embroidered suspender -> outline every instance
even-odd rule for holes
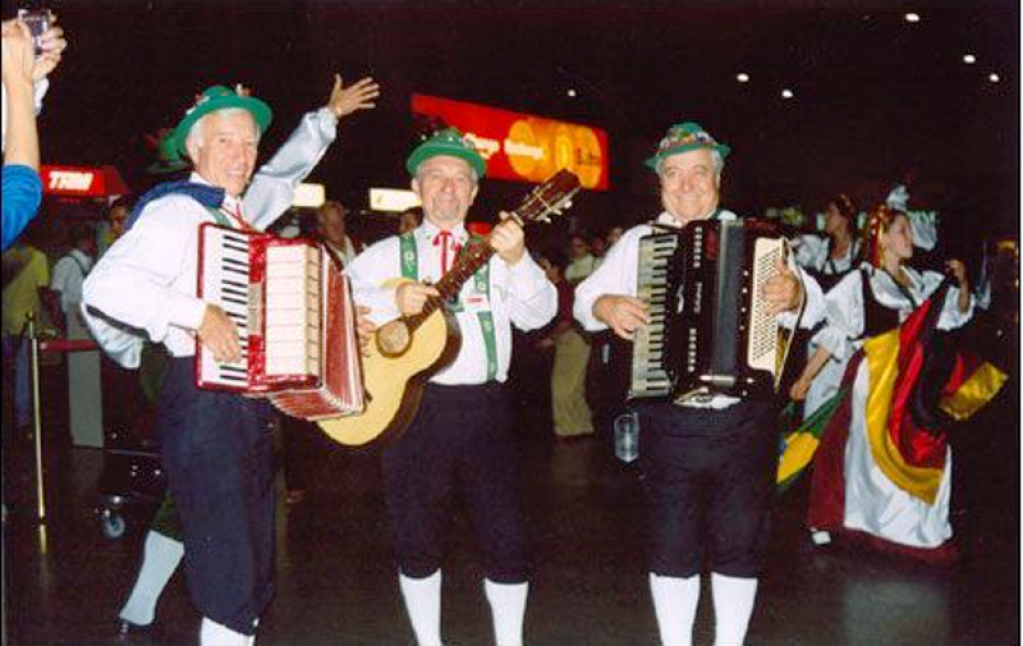
[[[487,381],[495,379],[498,366],[497,355],[496,332],[493,320],[492,310],[478,311],[477,315],[486,350],[487,360]],[[409,231],[399,236],[401,271],[403,277],[411,280],[418,281],[418,252],[413,231]],[[483,265],[474,276],[474,287],[477,292],[484,295],[490,304],[490,298],[489,263]],[[449,310],[455,313],[464,312],[464,307],[460,300],[448,305]],[[469,244],[478,243],[483,240],[478,236],[471,236]]]

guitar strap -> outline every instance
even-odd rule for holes
[[[477,312],[478,319],[486,350],[488,371],[487,376],[488,381],[494,380],[497,373],[497,357],[496,336],[492,309]],[[418,251],[413,231],[409,231],[399,236],[400,246],[400,254],[402,277],[418,282]],[[486,297],[488,305],[490,303],[489,274],[489,263],[482,266],[474,275],[474,282],[475,290]],[[464,307],[460,299],[456,302],[448,304],[448,309],[455,313],[463,312]],[[469,243],[462,251],[470,245],[484,240],[479,236],[471,235]]]

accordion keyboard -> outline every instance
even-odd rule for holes
[[[219,306],[237,327],[243,356],[239,361],[230,363],[217,362],[210,351],[200,344],[199,350],[202,374],[208,383],[231,388],[244,388],[248,381],[249,284],[250,280],[249,235],[238,231],[216,227],[208,227],[204,233],[202,255],[205,271],[201,272],[201,293],[204,299]]]
[[[668,336],[667,321],[670,317],[667,311],[670,301],[668,273],[679,242],[679,236],[673,234],[646,236],[640,240],[637,287],[637,297],[647,305],[651,324],[637,328],[634,341],[629,398],[669,396],[673,390],[672,380],[664,366],[664,358],[667,347]]]

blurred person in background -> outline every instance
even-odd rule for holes
[[[796,262],[814,275],[821,287],[825,291],[835,284],[848,272],[858,266],[860,245],[856,233],[856,220],[858,211],[850,196],[840,192],[830,200],[825,211],[824,236],[813,234],[805,234],[798,237],[793,241],[796,254]]]
[[[27,316],[33,315],[38,335],[48,325],[41,296],[50,283],[49,261],[45,253],[33,246],[28,239],[21,239],[3,254],[2,265],[3,271],[2,312],[4,364],[5,370],[4,389],[8,400],[13,399],[13,425],[18,429],[19,435],[29,432],[33,419],[29,358],[29,343],[25,336]],[[25,238],[32,238],[31,229]]]
[[[594,269],[598,268],[605,254],[609,245],[605,236],[601,233],[596,233],[590,236],[588,244],[591,255],[594,257]]]
[[[413,207],[402,212],[399,217],[398,235],[411,231],[418,227],[422,220],[422,207]]]
[[[343,204],[337,201],[332,200],[326,202],[317,209],[317,237],[324,242],[328,250],[341,262],[343,267],[347,267],[361,250],[361,245],[347,234],[346,221],[348,210]]]
[[[609,249],[615,245],[620,239],[624,233],[625,229],[621,226],[613,226],[608,232],[606,237],[607,245]]]
[[[585,385],[589,355],[589,346],[585,337],[578,328],[572,315],[574,294],[574,286],[565,279],[568,260],[564,253],[552,248],[540,257],[539,263],[550,281],[558,289],[558,313],[552,330],[539,344],[540,350],[554,348],[555,352],[550,384],[553,425],[556,440],[562,441],[592,435],[593,431],[592,415],[586,399]]]
[[[565,272],[565,278],[571,285],[576,285],[591,274],[595,267],[595,258],[590,252],[587,236],[581,232],[570,235],[568,249],[569,265]]]
[[[108,208],[105,220],[100,225],[97,232],[98,256],[102,255],[125,231],[127,221],[133,208],[133,200],[127,196],[122,196],[115,199]]]
[[[71,225],[69,236],[71,248],[54,266],[48,292],[44,300],[53,321],[62,329],[65,338],[69,340],[87,340],[92,339],[80,311],[83,284],[95,261],[97,246],[96,232],[87,222],[77,222]],[[103,446],[103,421],[101,380],[100,375],[100,354],[93,350],[69,352],[67,358],[69,417],[69,427],[75,443],[90,446]]]

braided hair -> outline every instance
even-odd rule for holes
[[[879,268],[883,266],[883,255],[880,240],[881,234],[887,234],[894,220],[899,216],[906,216],[905,212],[891,207],[882,203],[875,208],[869,215],[862,232],[864,259],[874,267]]]

